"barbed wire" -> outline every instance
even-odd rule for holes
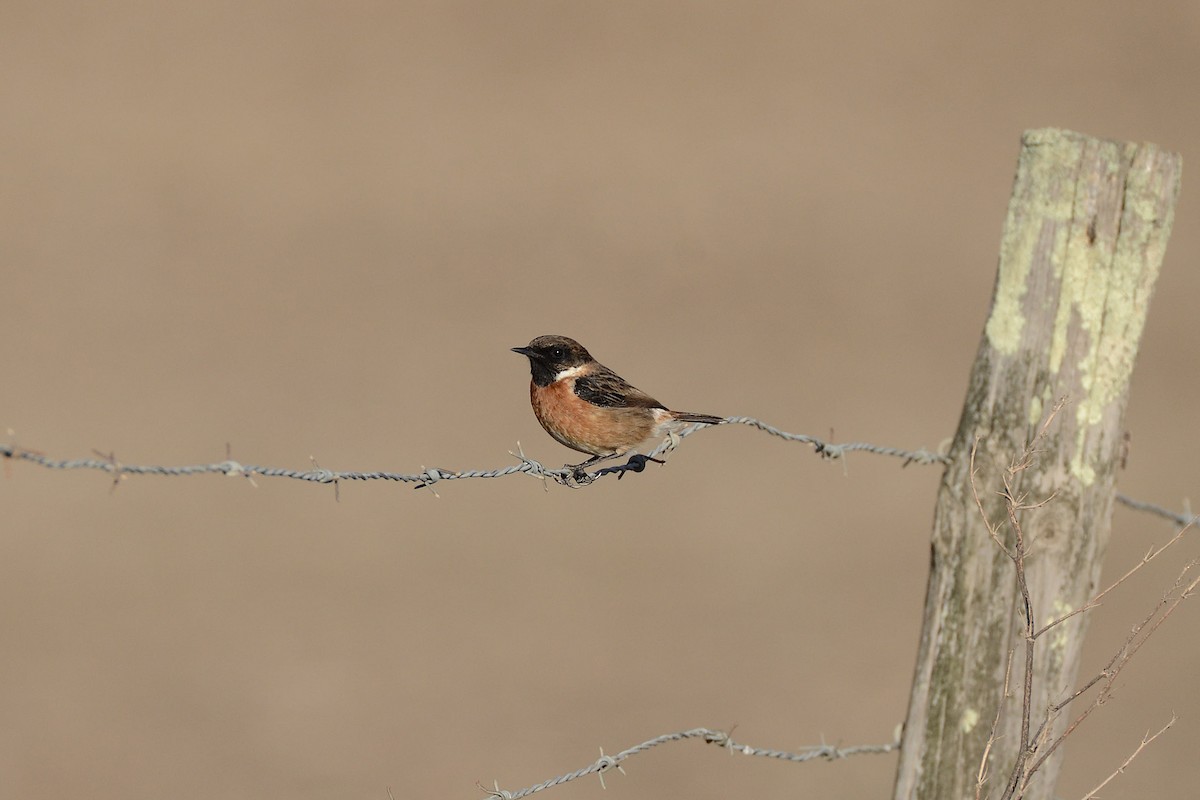
[[[321,468],[313,459],[313,469],[305,470],[245,464],[228,457],[223,461],[205,464],[171,466],[126,464],[117,459],[115,453],[94,451],[96,458],[54,459],[39,451],[9,443],[0,443],[0,458],[31,463],[52,470],[96,470],[111,474],[114,487],[126,477],[139,475],[182,476],[209,474],[243,477],[253,482],[254,477],[283,478],[338,486],[340,482],[380,480],[415,484],[414,488],[428,488],[435,493],[434,486],[438,482],[477,478],[497,478],[517,474],[526,474],[574,488],[585,486],[608,474],[622,478],[626,472],[642,472],[650,462],[665,463],[659,456],[668,456],[684,438],[713,425],[696,424],[670,436],[647,454],[635,454],[625,463],[586,472],[568,467],[550,468],[518,451],[512,454],[520,463],[488,470],[454,470],[424,467],[417,473],[338,471]],[[863,452],[902,459],[903,465],[949,464],[949,455],[925,449],[910,450],[863,442],[835,443],[810,435],[788,432],[751,416],[726,417],[722,424],[738,424],[747,426],[784,440],[810,445],[816,454],[827,459],[844,459],[850,452]],[[1118,493],[1114,499],[1135,511],[1154,514],[1184,528],[1200,519],[1189,511],[1179,512]]]
[[[516,791],[508,791],[499,788],[497,781],[492,788],[477,784],[492,800],[516,800],[553,787],[593,774],[598,776],[603,787],[603,773],[615,769],[625,774],[621,765],[626,759],[667,743],[692,739],[700,739],[709,744],[716,744],[734,754],[762,757],[798,763],[821,759],[831,761],[863,754],[884,754],[896,751],[900,748],[899,736],[891,743],[879,745],[862,745],[842,748],[824,744],[803,749],[799,752],[792,752],[759,748],[733,741],[727,732],[705,728],[697,728],[659,736],[612,755],[606,755],[601,748],[599,760],[580,769]]]
[[[1183,528],[1193,525],[1200,521],[1200,517],[1188,511],[1176,512],[1159,505],[1135,499],[1123,494],[1117,493],[1114,498],[1120,503],[1136,511],[1157,515],[1175,523],[1178,527]]]
[[[441,481],[481,478],[497,478],[515,474],[527,474],[575,487],[587,485],[604,476],[614,474],[620,478],[626,471],[642,472],[648,463],[673,451],[681,440],[701,429],[715,426],[696,424],[688,427],[666,439],[648,454],[632,456],[628,462],[587,472],[568,468],[549,468],[519,452],[513,454],[520,463],[487,470],[457,470],[424,467],[417,473],[338,471],[321,468],[314,463],[313,469],[303,470],[245,464],[228,457],[223,461],[206,464],[171,466],[126,464],[118,460],[114,453],[94,452],[95,458],[53,459],[38,451],[13,444],[0,444],[0,457],[30,462],[51,470],[98,470],[112,475],[115,482],[133,475],[183,476],[202,474],[221,474],[231,476],[285,478],[317,483],[336,484],[342,481],[360,481],[381,480],[416,484],[416,488],[430,487]],[[912,451],[863,443],[835,444],[812,436],[788,432],[751,417],[729,417],[722,424],[740,424],[752,427],[782,439],[811,445],[816,453],[826,458],[844,458],[847,452],[862,451],[901,458],[907,463],[945,463],[945,456],[926,450]]]
[[[0,443],[0,458],[31,463],[52,470],[97,470],[111,475],[114,489],[125,477],[137,475],[183,476],[206,474],[241,476],[253,482],[254,476],[283,478],[334,485],[336,490],[341,481],[381,480],[416,484],[413,488],[429,488],[435,495],[434,484],[442,481],[475,478],[496,478],[516,474],[527,474],[573,487],[585,486],[606,475],[616,474],[619,480],[627,471],[642,472],[650,462],[663,463],[681,440],[710,425],[697,424],[671,435],[646,455],[634,454],[626,463],[598,469],[590,473],[569,467],[550,469],[519,451],[512,454],[520,463],[489,470],[451,470],[424,467],[417,473],[338,471],[321,468],[313,459],[313,469],[301,470],[245,464],[230,458],[227,444],[226,460],[208,464],[170,466],[124,464],[111,453],[95,452],[96,458],[54,459],[38,451],[8,443]],[[610,756],[601,751],[600,759],[577,770],[516,791],[501,790],[497,781],[492,789],[478,785],[492,800],[516,800],[595,773],[603,785],[605,772],[615,769],[624,773],[621,764],[629,758],[666,743],[698,738],[738,754],[802,763],[817,759],[834,760],[861,754],[884,754],[899,750],[899,740],[884,745],[865,745],[842,748],[823,744],[795,752],[759,748],[733,741],[727,732],[705,728],[697,728],[659,736]],[[721,423],[746,425],[783,440],[810,445],[816,454],[829,459],[844,459],[849,452],[863,452],[903,459],[903,466],[910,464],[948,464],[948,455],[923,449],[909,450],[860,442],[836,444],[813,436],[785,431],[753,417],[728,417]],[[1115,499],[1132,510],[1163,517],[1182,529],[1199,519],[1189,512],[1176,512],[1159,505],[1117,494]]]

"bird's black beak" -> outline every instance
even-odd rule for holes
[[[524,355],[529,358],[533,359],[538,357],[537,353],[531,348],[522,346],[524,347],[515,347],[511,348],[511,351]]]

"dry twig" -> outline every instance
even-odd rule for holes
[[[1093,711],[1110,698],[1116,678],[1145,642],[1183,602],[1200,588],[1200,578],[1188,575],[1197,562],[1189,562],[1152,610],[1133,629],[1129,636],[1104,667],[1065,699],[1046,708],[1044,718],[1031,734],[1035,651],[1039,638],[1057,626],[1100,605],[1105,597],[1182,538],[1195,520],[1185,525],[1164,545],[1149,550],[1142,560],[1082,605],[1050,621],[1039,628],[1036,624],[1025,568],[1030,547],[1021,524],[1021,512],[1045,506],[1053,497],[1032,503],[1016,490],[1016,477],[1034,463],[1038,445],[1064,402],[1058,401],[1036,436],[1005,471],[1001,493],[1012,540],[1010,545],[1002,534],[1001,524],[989,520],[976,483],[975,459],[978,442],[971,448],[970,486],[976,506],[994,542],[1012,561],[1024,619],[1022,637],[1025,642],[1025,672],[1023,677],[1020,746],[1001,799],[1010,800],[1024,796],[1031,779],[1047,760]],[[980,799],[987,777],[987,764],[996,736],[1004,700],[1008,697],[1013,653],[1010,649],[1003,691],[993,726],[982,756],[976,784],[976,800]],[[1099,685],[1101,690],[1058,737],[1051,737],[1053,723],[1070,704]],[[1146,739],[1122,766],[1087,796],[1092,797],[1127,766],[1138,753],[1173,723],[1175,719],[1161,730]]]
[[[1148,731],[1137,747],[1123,763],[1099,784],[1084,796],[1081,800],[1094,800],[1101,789],[1123,772],[1129,765],[1142,751],[1146,747],[1173,725],[1178,720],[1174,714],[1170,721],[1158,731],[1151,736]]]

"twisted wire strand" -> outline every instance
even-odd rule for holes
[[[605,475],[615,474],[619,477],[628,471],[643,471],[646,461],[674,450],[680,440],[709,425],[697,424],[688,427],[664,441],[647,455],[636,457],[632,464],[604,467],[591,472],[577,472],[569,468],[551,468],[523,455],[517,455],[520,463],[492,469],[453,470],[440,468],[425,468],[419,473],[402,473],[383,471],[338,471],[316,467],[303,470],[247,464],[231,459],[207,464],[170,466],[125,464],[111,454],[98,453],[96,458],[72,459],[53,459],[38,451],[0,442],[0,457],[28,462],[53,470],[72,470],[79,469],[103,471],[115,477],[138,475],[181,476],[213,474],[283,478],[319,483],[380,480],[430,486],[440,481],[479,478],[496,478],[516,474],[530,474],[540,478],[551,478],[564,485],[584,486]],[[901,458],[909,462],[936,463],[945,460],[943,456],[923,450],[911,451],[862,443],[835,444],[807,435],[788,432],[751,417],[729,417],[724,424],[744,424],[782,439],[812,445],[815,451],[828,458],[838,458],[850,451],[864,451]]]
[[[305,470],[247,464],[231,459],[207,464],[166,466],[125,464],[110,453],[97,453],[97,458],[53,459],[40,452],[10,443],[0,443],[0,458],[30,463],[52,470],[94,470],[110,473],[115,483],[125,477],[138,475],[183,476],[214,474],[252,478],[257,476],[336,485],[342,481],[386,481],[415,484],[415,488],[431,487],[441,481],[496,478],[517,474],[526,474],[576,488],[587,485],[604,476],[615,474],[619,479],[627,472],[642,472],[649,461],[661,461],[658,457],[674,450],[682,439],[712,425],[694,424],[666,439],[646,455],[633,455],[627,463],[600,468],[593,472],[578,472],[569,468],[550,468],[522,454],[514,454],[520,463],[492,469],[452,470],[426,467],[419,473],[401,473],[385,471],[336,471],[315,466]],[[832,443],[813,436],[786,431],[753,417],[727,417],[722,424],[741,424],[784,440],[810,445],[816,454],[829,459],[841,459],[851,452],[863,452],[902,459],[905,466],[912,463],[923,465],[950,463],[948,455],[924,449],[910,450],[862,442]],[[1180,512],[1118,493],[1115,500],[1135,511],[1156,515],[1180,527],[1186,527],[1200,518],[1189,511]]]
[[[493,800],[517,800],[547,789],[593,774],[599,775],[603,784],[603,773],[613,769],[621,770],[621,764],[630,757],[667,743],[701,738],[706,743],[718,745],[733,754],[756,756],[797,763],[820,759],[832,761],[857,755],[890,753],[899,750],[899,739],[888,744],[839,747],[824,744],[793,752],[760,748],[733,741],[726,732],[707,728],[695,728],[658,736],[612,755],[602,753],[598,760],[582,768],[516,791],[506,791],[496,786],[491,789],[479,785]]]
[[[1200,520],[1200,516],[1187,512],[1176,512],[1159,505],[1135,499],[1123,494],[1117,493],[1114,499],[1133,510],[1156,515],[1175,523],[1176,527],[1185,528],[1190,526]]]

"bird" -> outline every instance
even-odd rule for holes
[[[578,465],[566,465],[577,475],[598,462],[624,455],[645,440],[673,435],[692,424],[714,425],[726,422],[724,417],[671,410],[648,394],[630,384],[609,368],[601,364],[577,341],[562,335],[543,335],[533,339],[528,345],[510,349],[529,358],[531,370],[530,394],[533,411],[541,426],[559,443],[592,457]]]

